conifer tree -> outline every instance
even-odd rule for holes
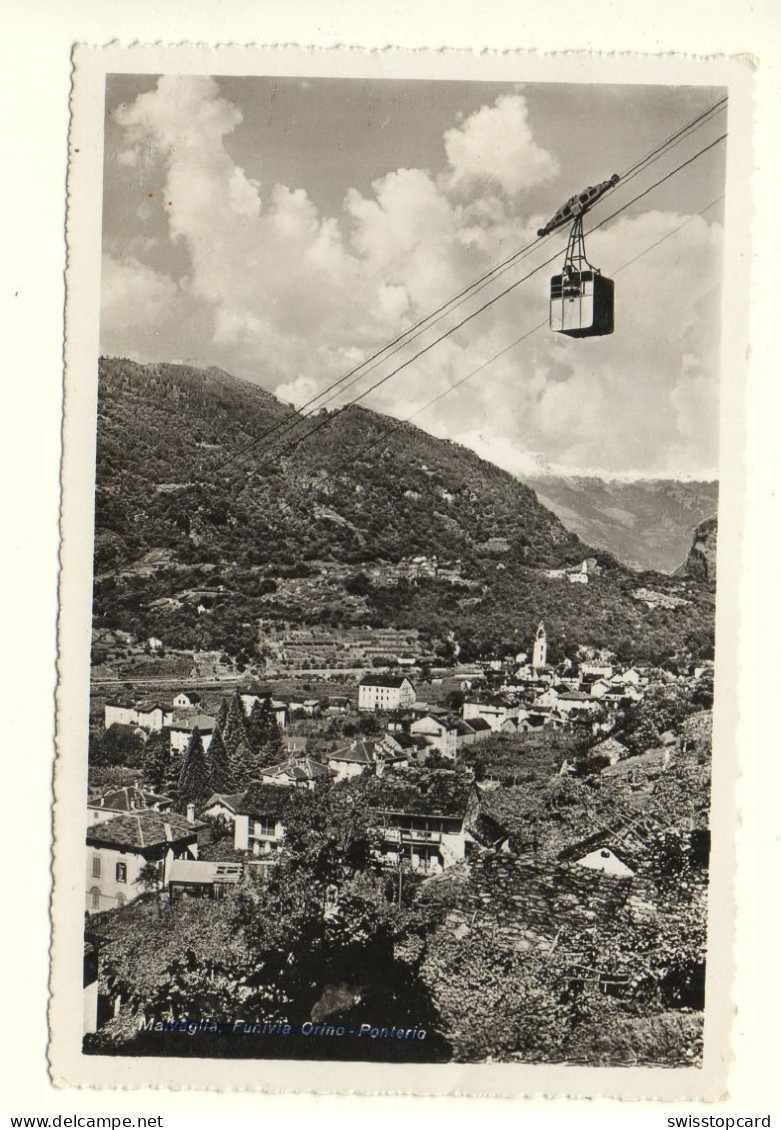
[[[262,765],[267,766],[277,763],[283,759],[284,755],[284,751],[282,731],[275,716],[272,711],[270,718],[267,734],[267,738],[262,753]]]
[[[171,763],[170,732],[167,728],[151,735],[147,741],[144,753],[144,764],[143,769],[145,782],[155,790],[164,789],[167,785]]]
[[[236,743],[240,738],[247,742],[247,719],[239,693],[235,690],[229,701],[225,721],[221,727],[227,748],[231,750],[231,745]]]
[[[252,707],[247,724],[247,732],[250,745],[255,755],[259,755],[266,744],[269,736],[269,727],[273,717],[268,700],[262,700],[256,699]]]
[[[231,771],[236,788],[244,788],[252,781],[259,779],[259,767],[258,760],[254,755],[249,745],[245,739],[240,737],[229,752]]]
[[[222,730],[218,726],[214,732],[208,750],[208,759],[210,763],[211,775],[211,780],[213,791],[221,793],[231,793],[235,787],[235,779],[232,761],[222,735]]]
[[[250,744],[254,754],[257,766],[263,768],[280,762],[284,756],[282,733],[270,703],[268,700],[262,702],[256,701],[253,706],[247,726]]]
[[[196,725],[193,730],[184,756],[177,789],[177,799],[180,810],[185,811],[188,804],[194,804],[197,810],[206,802],[213,792],[209,765],[199,730]]]
[[[223,697],[220,702],[220,704],[216,718],[216,726],[224,733],[228,715],[228,700]]]

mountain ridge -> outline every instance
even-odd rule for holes
[[[718,508],[718,482],[710,480],[687,480],[656,478],[629,480],[606,479],[596,476],[522,476],[521,480],[534,489],[539,499],[560,518],[567,528],[594,546],[606,550],[631,567],[673,574],[688,552],[693,531],[700,522],[712,516]]]
[[[710,650],[713,614],[692,578],[654,578],[692,603],[686,631],[632,597],[639,578],[608,553],[582,542],[515,477],[462,447],[358,406],[330,414],[330,423],[289,452],[279,453],[267,430],[295,417],[295,411],[261,388],[215,370],[101,358],[99,380],[94,609],[96,626],[121,628],[177,646],[253,651],[259,618],[298,624],[363,624],[417,628],[444,652],[454,634],[463,654],[497,647],[518,650],[542,618],[547,622],[554,655],[587,641],[601,647],[619,643],[637,657]],[[568,585],[565,571],[591,558],[595,567],[587,585]],[[413,559],[428,563],[410,577]]]

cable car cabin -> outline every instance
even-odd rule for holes
[[[554,276],[551,280],[550,309],[550,329],[576,338],[607,335],[614,332],[614,280],[602,276],[595,268],[582,271],[572,271]]]

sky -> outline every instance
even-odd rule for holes
[[[107,79],[103,221],[101,350],[104,355],[221,367],[299,406],[532,239],[537,229],[575,192],[623,171],[724,95],[718,88],[184,76],[113,75]],[[567,234],[559,234],[344,393],[355,396],[536,266],[536,272],[360,402],[463,444],[514,473],[592,473],[622,477],[715,477],[718,471],[719,336],[725,143],[721,143],[598,229],[587,241],[588,258],[616,283],[616,333],[592,340],[570,339],[542,327],[493,362],[492,357],[547,319],[549,277],[559,269]],[[588,222],[596,224],[727,130],[723,111],[594,208]]]

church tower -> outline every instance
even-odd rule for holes
[[[547,639],[545,631],[544,624],[540,623],[537,630],[533,647],[532,668],[541,668],[547,666]]]

